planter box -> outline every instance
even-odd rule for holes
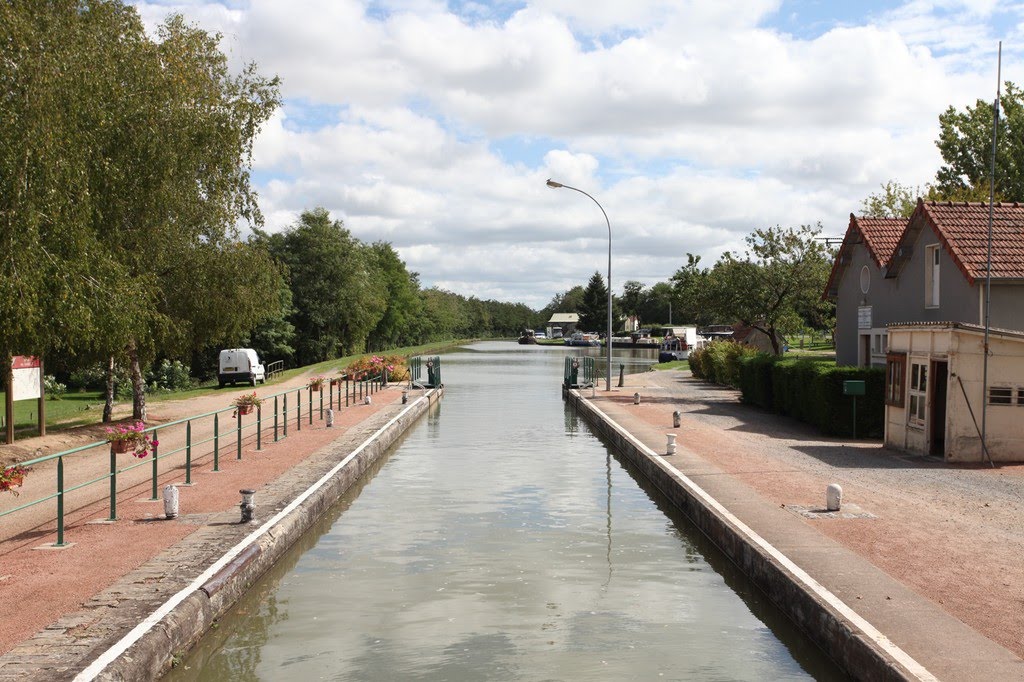
[[[120,440],[111,442],[111,449],[116,454],[122,454],[134,450],[135,442],[130,440]]]

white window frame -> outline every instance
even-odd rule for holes
[[[933,244],[925,247],[925,308],[933,309],[940,307],[940,262],[941,244]]]
[[[908,369],[907,410],[907,425],[923,428],[926,424],[927,414],[927,386],[929,367],[929,362],[911,359]]]

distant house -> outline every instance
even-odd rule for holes
[[[837,301],[836,354],[838,364],[859,365],[883,365],[888,345],[886,327],[891,324],[921,322],[956,322],[984,325],[989,207],[985,203],[919,202],[909,220],[877,219],[852,217],[823,296]],[[1017,203],[997,203],[993,208],[993,236],[991,306],[991,326],[1006,329],[1024,329],[1024,206]]]
[[[562,336],[568,336],[575,332],[577,328],[580,316],[576,313],[554,313],[549,320],[546,328],[548,338],[558,338]]]
[[[733,326],[732,341],[753,347],[760,351],[767,353],[774,353],[774,350],[771,338],[767,333],[759,329],[741,324],[737,324]],[[776,331],[775,334],[780,353],[786,344],[785,338]]]

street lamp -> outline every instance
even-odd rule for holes
[[[610,222],[605,211],[599,202],[592,196],[583,190],[548,179],[546,185],[552,188],[566,188],[580,193],[588,197],[598,206],[605,218],[608,229],[608,264],[607,287],[608,292],[607,311],[607,333],[606,337],[607,353],[606,391],[611,391],[612,362],[612,296],[611,271],[611,255],[612,239]]]

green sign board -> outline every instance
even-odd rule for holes
[[[845,380],[843,383],[843,394],[846,395],[857,396],[866,394],[866,382],[863,380]]]

